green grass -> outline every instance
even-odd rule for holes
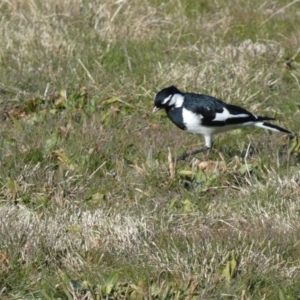
[[[299,219],[299,145],[297,139],[289,140],[286,136],[255,129],[236,130],[217,136],[208,161],[201,155],[184,162],[171,163],[171,158],[202,146],[202,137],[189,135],[176,128],[163,113],[151,115],[155,92],[173,83],[183,90],[211,94],[228,102],[243,106],[257,114],[277,117],[277,123],[295,132],[299,132],[300,29],[299,24],[299,2],[281,1],[269,2],[236,0],[232,1],[159,1],[143,0],[136,4],[124,1],[12,1],[0,3],[0,118],[0,299],[299,299],[300,232]]]

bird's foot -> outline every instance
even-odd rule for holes
[[[210,149],[212,149],[206,146],[204,148],[190,152],[191,153],[184,154],[176,158],[177,162],[179,160],[184,160],[192,156],[193,155],[195,155],[202,152],[206,152],[205,159],[207,160],[209,155]]]

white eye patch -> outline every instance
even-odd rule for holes
[[[170,95],[163,100],[162,104],[166,104],[172,97],[174,95]]]
[[[162,104],[167,104],[169,106],[175,106],[177,108],[182,107],[184,100],[184,96],[179,94],[172,94],[174,95],[170,95],[163,100]]]

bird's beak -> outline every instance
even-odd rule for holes
[[[153,114],[159,110],[161,109],[155,106],[154,107],[152,111],[152,115]]]

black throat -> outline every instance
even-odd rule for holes
[[[183,130],[186,130],[186,127],[183,121],[182,112],[182,107],[178,108],[174,107],[176,106],[166,107],[166,112],[170,120],[178,127]]]

